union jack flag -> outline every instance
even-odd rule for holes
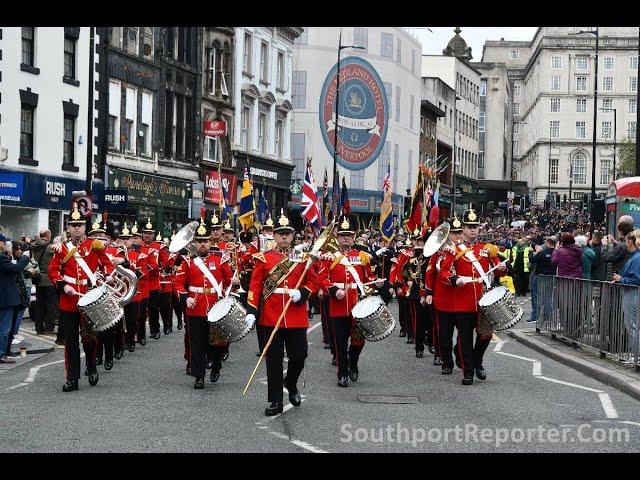
[[[311,167],[311,161],[309,158],[307,165],[302,194],[301,206],[303,207],[302,216],[313,228],[319,232],[321,220],[320,219],[320,211],[318,207],[318,203],[317,190]]]

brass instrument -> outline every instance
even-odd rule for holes
[[[176,253],[186,247],[193,255],[194,249],[192,242],[194,236],[199,225],[200,222],[194,221],[189,223],[180,229],[175,235],[174,239],[170,241],[169,250],[170,253]]]
[[[434,230],[430,235],[425,244],[423,248],[423,257],[430,257],[439,250],[444,245],[448,245],[453,246],[453,242],[449,238],[450,225],[448,222],[444,222]]]

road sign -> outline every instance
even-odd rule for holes
[[[507,199],[512,200],[515,198],[514,192],[512,191],[508,191],[507,194]]]

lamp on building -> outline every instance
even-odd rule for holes
[[[335,123],[336,121],[335,129],[333,151],[333,181],[332,185],[336,186],[337,164],[337,144],[339,128],[339,118],[338,114],[339,102],[340,78],[340,71],[341,67],[340,63],[341,59],[341,51],[347,48],[365,50],[367,49],[365,47],[356,45],[341,45],[342,27],[339,34],[338,57],[337,65],[336,86],[335,115]]]
[[[569,35],[592,34],[596,36],[595,51],[594,101],[593,128],[592,153],[592,177],[591,194],[590,217],[590,232],[593,233],[594,229],[594,208],[596,173],[595,175],[596,165],[596,147],[597,125],[597,115],[598,109],[597,105],[598,83],[598,66],[599,44],[599,27],[595,27],[597,29],[588,31],[584,30],[574,33],[569,33]]]
[[[613,147],[614,151],[613,158],[613,177],[612,177],[615,182],[616,178],[616,163],[617,141],[617,109],[613,108],[609,109],[602,108],[600,109],[608,113],[613,112],[614,117],[613,124]]]
[[[78,144],[81,145],[85,142],[84,141],[82,135],[80,135],[78,139]]]

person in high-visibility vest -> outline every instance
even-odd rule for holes
[[[526,242],[526,238],[520,238],[515,246],[511,250],[511,263],[516,292],[516,296],[526,296],[528,290],[529,268],[529,261],[532,251]]]

